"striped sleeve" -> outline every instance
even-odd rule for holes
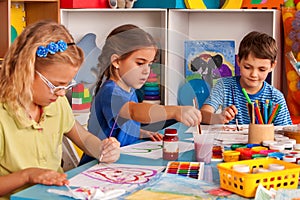
[[[223,80],[221,79],[219,79],[214,87],[212,88],[209,96],[204,103],[204,104],[212,106],[215,110],[215,111],[223,104],[224,94],[224,87]]]

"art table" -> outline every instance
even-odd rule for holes
[[[17,193],[11,196],[11,200],[47,199],[70,199],[72,198],[60,196],[46,191],[49,189],[67,190],[67,187],[48,186],[42,185],[36,185],[31,187]],[[131,154],[121,154],[120,159],[115,163],[120,164],[129,164],[133,165],[154,166],[167,166],[169,161],[165,160],[161,158],[157,159],[153,159],[142,156],[135,156]],[[216,167],[217,162],[212,162],[211,164],[205,165],[204,172],[204,180],[208,182],[213,182],[219,185],[219,175],[218,170]],[[184,132],[190,132],[194,130],[188,128],[179,123],[174,125],[173,124],[173,128],[177,128],[179,135],[180,141],[190,143],[190,145],[193,145],[192,134]],[[95,165],[98,161],[93,161],[84,165],[73,169],[67,172],[68,178],[71,178]],[[190,149],[179,154],[178,161],[182,161],[195,162],[194,149],[188,148]],[[208,126],[202,126],[203,129],[208,129],[213,130],[213,128]]]
[[[57,195],[52,193],[47,192],[48,189],[67,190],[67,187],[47,186],[38,184],[38,185],[33,186],[12,195],[10,200],[17,200],[50,199],[70,199],[72,198]],[[129,155],[130,154],[121,154],[120,159],[115,163],[122,164],[127,164],[149,166],[167,166],[168,161],[161,158],[157,159],[150,159],[145,157]],[[212,165],[205,165],[205,175],[204,179],[206,179],[209,181],[213,180],[218,182],[218,172],[215,163],[210,164]],[[93,161],[79,167],[73,169],[67,172],[68,178],[74,177],[76,175],[95,165],[98,161]],[[194,154],[194,149],[183,152],[179,156],[178,161],[195,161]],[[191,138],[193,134],[185,133],[186,127],[177,127],[180,133],[179,135],[180,141],[189,142],[192,146],[193,144],[191,140],[185,140]]]

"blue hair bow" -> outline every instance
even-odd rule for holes
[[[68,47],[68,45],[73,45],[76,43],[66,43],[65,41],[61,40],[59,40],[59,41],[55,43],[56,42],[50,42],[46,47],[44,46],[39,46],[36,52],[37,56],[40,57],[47,57],[48,53],[53,54],[57,53],[58,52],[64,52]]]

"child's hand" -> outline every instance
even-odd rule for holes
[[[163,139],[163,135],[157,132],[153,132],[144,130],[141,129],[140,132],[140,139],[148,138],[152,140],[153,141],[161,141]]]
[[[202,118],[200,110],[195,108],[196,107],[190,106],[181,106],[181,112],[177,113],[176,116],[176,120],[181,122],[187,126],[192,127],[200,124],[202,119]]]
[[[120,156],[120,144],[115,137],[111,137],[103,140],[101,144],[102,148],[101,146],[102,152],[101,150],[101,155],[103,155],[101,162],[102,161],[107,163],[111,163],[114,162],[118,160]]]
[[[23,170],[22,175],[25,179],[25,182],[31,184],[35,184],[54,185],[61,186],[67,184],[69,184],[69,182],[66,178],[67,176],[66,174],[57,172],[52,170],[39,168],[28,168]]]
[[[229,121],[230,121],[235,118],[235,117],[238,112],[237,107],[236,109],[235,105],[232,105],[227,107],[223,110],[222,114],[224,118],[223,119],[223,123],[229,123]]]

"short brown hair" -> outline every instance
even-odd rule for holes
[[[246,59],[249,55],[251,52],[256,58],[265,59],[270,59],[272,65],[276,60],[278,48],[276,42],[274,38],[265,33],[254,31],[252,31],[245,36],[240,43],[238,55],[239,59]]]

